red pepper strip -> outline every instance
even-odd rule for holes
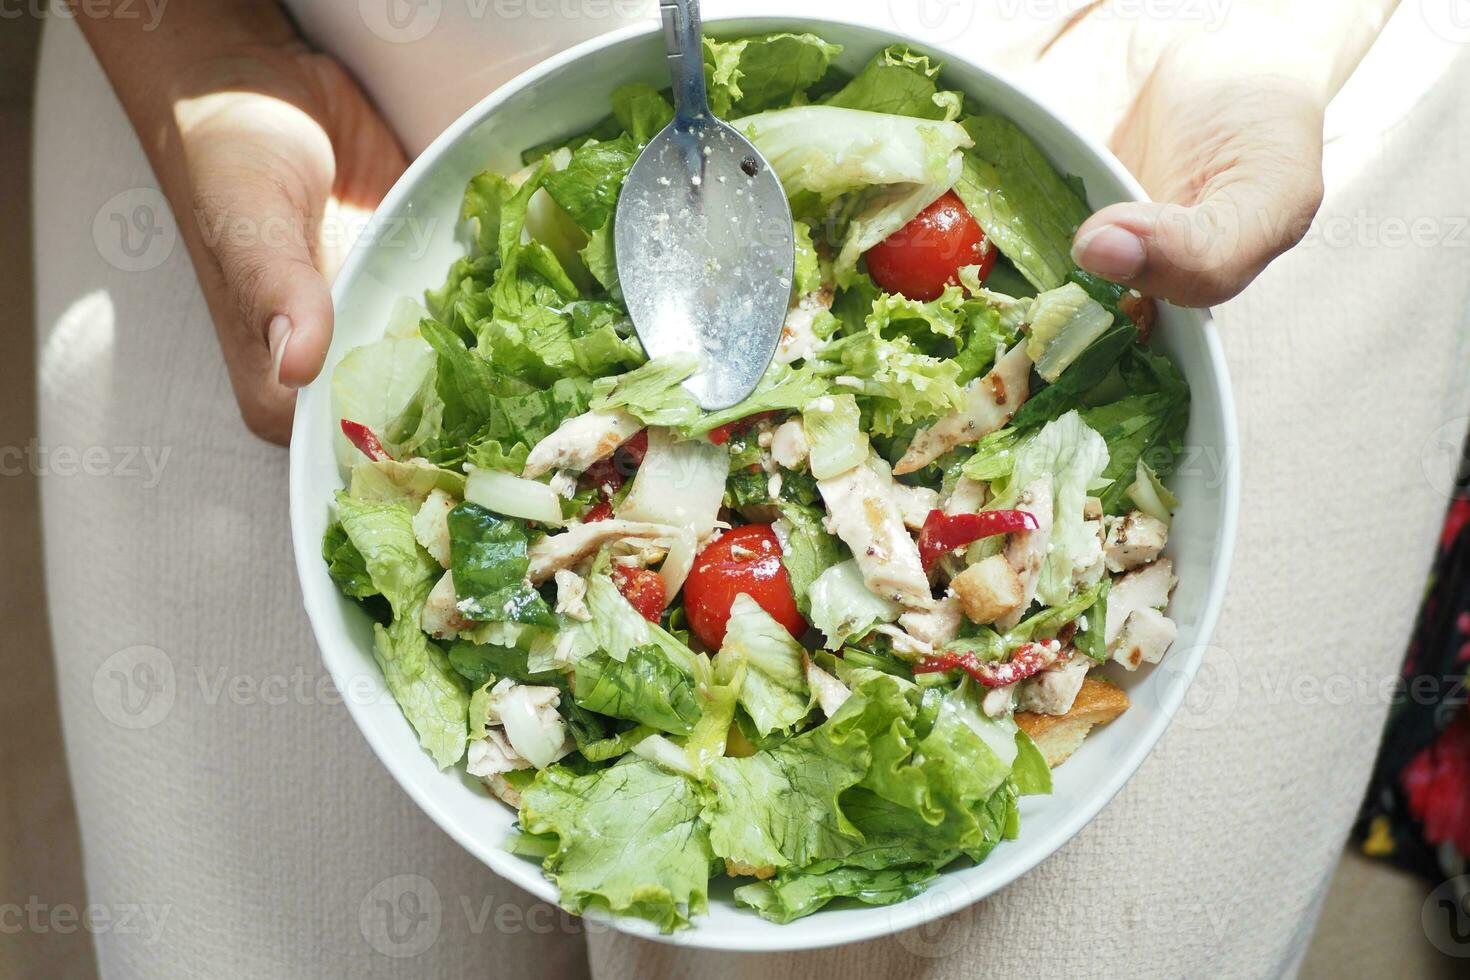
[[[944,554],[982,538],[1005,533],[1013,533],[1039,529],[1039,523],[1033,514],[1018,510],[996,510],[948,515],[936,509],[930,511],[924,523],[918,541],[921,563],[926,571]]]
[[[341,430],[353,445],[371,460],[379,461],[392,459],[391,455],[384,449],[378,436],[367,426],[344,418],[340,422]]]
[[[613,516],[613,510],[609,501],[605,500],[601,500],[588,511],[582,519],[583,523],[588,523],[600,521],[608,519]]]
[[[1060,644],[1028,642],[1016,648],[1007,662],[982,662],[970,651],[943,652],[923,659],[913,667],[914,674],[940,672],[957,668],[962,669],[978,682],[987,687],[1001,687],[1010,685],[1042,671],[1058,660],[1062,649]]]
[[[733,436],[743,432],[761,420],[774,417],[779,413],[773,410],[756,413],[752,415],[712,429],[708,434],[709,441],[716,445],[723,445]]]

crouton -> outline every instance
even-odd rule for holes
[[[1049,766],[1055,768],[1068,759],[1094,727],[1111,722],[1129,707],[1128,697],[1121,689],[1107,682],[1087,677],[1083,682],[1070,710],[1064,715],[1058,716],[1018,711],[1014,717],[1017,724],[1037,745]]]
[[[739,877],[752,876],[758,879],[767,879],[773,877],[775,873],[775,866],[768,865],[756,867],[727,858],[725,859],[726,873],[731,877]]]
[[[966,615],[976,624],[989,624],[1016,611],[1024,599],[1024,587],[1021,579],[1003,555],[994,555],[967,568],[951,582],[951,588],[960,601]]]

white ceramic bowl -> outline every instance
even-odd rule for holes
[[[438,771],[387,692],[373,658],[369,619],[331,582],[318,552],[334,492],[345,484],[334,458],[329,377],[346,350],[379,339],[394,300],[439,285],[446,269],[466,248],[456,219],[466,181],[485,168],[516,170],[520,149],[580,131],[607,113],[606,95],[618,84],[639,80],[662,84],[666,78],[662,41],[651,23],[582,44],[517,77],[458,119],[411,165],[386,198],[334,284],[337,329],[323,378],[300,394],[291,450],[291,515],[296,559],[306,607],[327,667],[369,743],[403,788],[442,828],[494,871],[544,900],[556,901],[556,890],[535,863],[502,850],[515,816],[459,770]],[[724,950],[769,951],[812,948],[882,936],[956,911],[1003,887],[1056,851],[1100,811],[1144,760],[1179,707],[1203,657],[1221,605],[1236,531],[1237,483],[1235,417],[1224,360],[1211,323],[1203,312],[1162,307],[1154,341],[1186,374],[1193,397],[1185,463],[1171,484],[1182,502],[1168,547],[1180,579],[1170,610],[1179,627],[1178,641],[1160,666],[1117,676],[1134,703],[1120,719],[1095,733],[1055,775],[1053,795],[1022,800],[1020,839],[1002,844],[981,865],[948,871],[923,895],[897,906],[826,909],[794,925],[776,926],[733,904],[727,887],[713,887],[709,913],[669,941]],[[1009,82],[940,45],[919,45],[944,59],[947,86],[961,88],[1022,126],[1061,170],[1083,177],[1092,207],[1147,197],[1114,156]],[[835,19],[764,18],[707,22],[711,34],[735,35],[776,30],[809,30],[846,47],[839,64],[854,71],[881,47],[901,38]],[[657,937],[642,921],[626,920],[615,926]]]

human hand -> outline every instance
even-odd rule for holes
[[[326,56],[300,51],[267,51],[249,60],[203,65],[195,85],[201,93],[175,104],[196,240],[191,249],[244,422],[257,436],[283,444],[289,440],[295,390],[314,379],[321,369],[332,334],[333,308],[328,283],[345,255],[354,212],[370,213],[405,166],[404,155],[391,133],[345,70]]]
[[[351,232],[377,204],[407,164],[401,147],[362,91],[338,63],[305,47],[276,5],[249,0],[224,0],[169,11],[156,31],[138,31],[124,18],[83,18],[79,20],[141,138],[188,249],[210,311],[244,423],[257,436],[282,444],[289,442],[295,391],[319,374],[331,337],[334,315],[328,283],[351,244]]]
[[[1258,6],[1247,1],[1230,5],[1221,22],[1208,28],[1177,16],[1129,17],[1100,2],[1050,33],[1034,34],[1008,52],[1010,66],[1062,104],[1085,104],[1085,115],[1154,199],[1152,203],[1119,203],[1102,208],[1080,227],[1074,239],[1073,258],[1081,267],[1154,296],[1192,307],[1221,303],[1239,293],[1275,258],[1302,238],[1322,199],[1322,119],[1327,102],[1354,67],[1393,7],[1391,0],[1345,0],[1340,8],[1295,9],[1290,1]]]

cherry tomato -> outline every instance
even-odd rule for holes
[[[612,578],[619,591],[642,616],[651,622],[658,622],[665,604],[666,597],[663,582],[658,574],[648,569],[616,565],[612,568]]]
[[[709,441],[716,445],[724,445],[732,436],[742,433],[758,422],[775,416],[780,413],[774,411],[764,411],[712,429],[708,434]]]
[[[896,292],[915,300],[926,301],[939,298],[946,285],[958,283],[957,272],[963,266],[978,265],[981,282],[987,277],[996,260],[996,252],[973,217],[952,190],[928,206],[906,225],[866,252],[868,271],[879,286],[889,292]]]
[[[698,553],[684,587],[685,609],[693,633],[710,649],[717,650],[723,642],[732,604],[737,594],[746,593],[795,637],[800,637],[808,628],[797,607],[788,576],[781,560],[782,550],[771,525],[753,524],[734,528]]]

